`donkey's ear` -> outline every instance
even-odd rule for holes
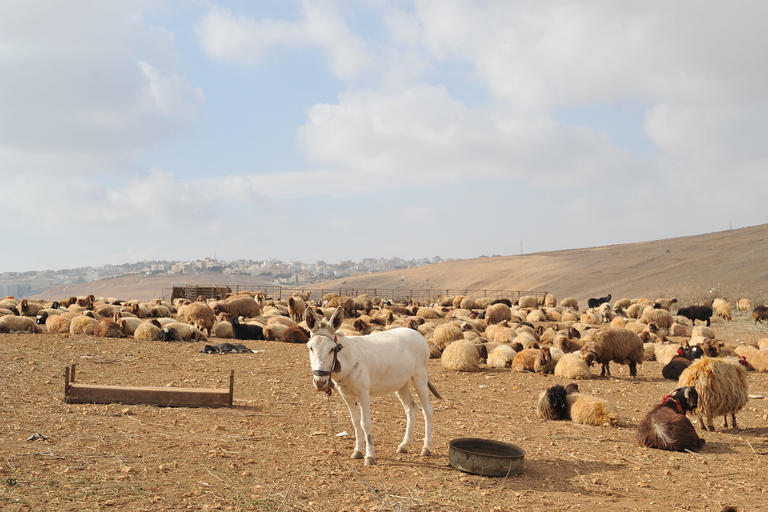
[[[319,323],[315,312],[313,308],[310,307],[305,310],[304,318],[308,327],[310,331],[314,333],[319,326]]]
[[[342,322],[344,318],[344,309],[339,305],[332,315],[330,319],[330,323],[334,331],[338,330],[341,326]]]

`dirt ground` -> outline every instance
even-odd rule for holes
[[[0,334],[2,369],[0,376],[0,510],[306,510],[719,510],[726,504],[750,511],[768,510],[768,398],[753,398],[738,415],[739,429],[702,433],[707,443],[700,454],[644,449],[635,445],[633,428],[586,427],[568,422],[547,422],[534,417],[533,406],[537,393],[562,379],[503,370],[464,374],[442,370],[437,359],[429,362],[430,377],[445,399],[435,401],[433,457],[417,456],[424,424],[419,422],[411,454],[394,453],[404,431],[404,413],[393,394],[373,399],[374,435],[378,465],[365,468],[360,460],[350,460],[354,436],[346,408],[336,393],[330,400],[312,388],[306,347],[270,342],[248,342],[259,354],[201,355],[202,343],[171,343],[102,339],[86,336]],[[65,404],[63,370],[72,361],[78,366],[78,381],[106,384],[226,387],[230,368],[235,370],[235,407],[219,409],[166,408],[147,406]],[[613,366],[614,377],[580,382],[581,390],[610,400],[634,424],[676,384],[660,377],[660,363],[648,362],[640,366],[638,379],[629,379],[626,367]],[[448,440],[459,437],[484,437],[517,444],[526,451],[524,474],[503,479],[467,475],[448,466]],[[764,327],[759,334],[744,316],[727,325],[717,324],[718,337],[731,340],[768,336]],[[768,397],[768,374],[749,373],[749,395]],[[47,439],[30,440],[37,433]]]

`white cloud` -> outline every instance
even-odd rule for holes
[[[30,172],[40,172],[44,162],[55,162],[47,172],[93,172],[120,169],[138,152],[151,146],[192,121],[197,107],[203,96],[201,90],[192,86],[174,70],[174,36],[163,29],[151,25],[141,18],[142,8],[151,3],[130,5],[108,2],[10,2],[0,4],[0,55],[0,125],[0,164],[13,163]]]
[[[339,6],[334,3],[306,0],[301,3],[299,21],[278,21],[270,19],[255,19],[248,16],[235,14],[230,10],[216,6],[202,19],[197,28],[201,46],[210,58],[256,63],[274,47],[300,48],[305,47],[319,47],[330,57],[332,71],[338,77],[345,80],[353,79],[370,66],[369,57],[365,42],[351,31],[343,18]]]

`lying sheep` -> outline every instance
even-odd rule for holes
[[[739,298],[736,304],[736,307],[737,311],[748,311],[752,309],[752,303],[750,299],[746,298]]]
[[[125,336],[120,325],[110,318],[101,318],[93,328],[93,335],[98,337],[117,338],[121,338]]]
[[[569,379],[589,379],[593,377],[585,361],[581,358],[579,353],[574,352],[574,353],[565,354],[556,364],[554,370],[554,376]]]
[[[289,328],[281,335],[280,341],[287,343],[307,343],[310,338],[310,333],[303,328],[299,326],[294,326]]]
[[[70,334],[73,335],[83,334],[88,335],[93,335],[93,330],[97,322],[94,318],[88,316],[82,315],[72,318],[70,325]]]
[[[535,409],[537,417],[550,420],[559,420],[570,419],[570,414],[567,399],[567,390],[561,385],[555,385],[542,392],[539,396],[537,400]]]
[[[261,326],[249,324],[241,324],[237,316],[232,316],[230,321],[235,339],[242,340],[261,340],[265,339],[265,335]]]
[[[571,308],[577,311],[578,311],[579,307],[578,306],[578,301],[574,298],[569,297],[564,299],[561,302],[561,306],[564,308]]]
[[[34,317],[10,315],[0,317],[0,333],[20,332],[39,333],[41,328],[37,325]]]
[[[464,339],[464,334],[460,327],[453,323],[445,323],[436,327],[433,334],[432,341],[440,350],[444,350],[449,344],[455,341]]]
[[[686,416],[687,412],[696,408],[698,404],[698,394],[693,387],[680,387],[669,394],[645,416],[638,426],[636,437],[639,445],[647,447],[673,451],[684,451],[688,450],[697,451],[703,447],[705,441],[699,437],[690,421]]]
[[[553,373],[554,369],[554,365],[549,347],[544,347],[540,349],[525,349],[516,354],[512,362],[511,367],[513,370],[528,371],[539,373]]]
[[[611,361],[628,365],[632,377],[636,376],[637,372],[636,365],[642,362],[644,353],[643,343],[638,335],[627,329],[617,329],[610,328],[598,332],[581,350],[581,356],[589,366],[597,362],[602,365],[601,376],[610,375],[609,365]]]
[[[486,320],[489,325],[493,324],[497,324],[503,321],[511,321],[511,312],[510,307],[503,303],[498,303],[490,306],[486,309]]]
[[[52,333],[70,333],[70,324],[71,322],[69,318],[59,315],[54,315],[46,318],[45,324],[47,332]]]
[[[479,353],[477,347],[471,342],[464,340],[457,340],[446,346],[441,355],[441,366],[445,369],[459,371],[473,372],[479,370]]]
[[[578,392],[578,387],[573,383],[574,391],[567,394],[567,400],[571,419],[574,423],[597,426],[624,426],[626,421],[621,419],[615,407],[606,400],[583,394]]]
[[[497,368],[509,368],[517,353],[511,346],[504,344],[500,344],[488,352],[487,361],[487,366]]]
[[[207,337],[198,328],[191,325],[178,322],[174,322],[167,324],[161,329],[160,340],[163,341],[207,341]]]
[[[536,296],[532,295],[528,295],[522,296],[518,299],[518,306],[521,308],[536,308],[538,305],[538,300]]]
[[[735,413],[742,409],[747,402],[748,390],[745,368],[739,364],[708,357],[703,357],[693,363],[680,375],[678,386],[691,386],[695,388],[698,394],[699,404],[696,409],[701,427],[710,430],[714,430],[713,420],[715,416],[723,416],[725,427],[727,427],[727,414],[731,415],[733,428],[737,428]],[[706,426],[703,419],[704,415],[707,419]]]
[[[161,338],[161,324],[156,318],[151,320],[145,320],[138,326],[134,332],[134,339],[142,341],[159,341]]]

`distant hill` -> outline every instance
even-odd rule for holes
[[[768,300],[768,224],[713,233],[654,241],[520,255],[460,260],[400,270],[368,274],[312,284],[306,288],[335,288],[339,287],[429,289],[473,289],[548,290],[559,298],[570,296],[582,300],[611,293],[614,298],[645,296],[676,296],[683,300],[697,298],[712,293],[734,298],[745,296],[761,302]],[[146,299],[161,295],[162,290],[175,283],[220,284],[244,284],[256,281],[244,277],[213,273],[193,276],[180,275],[155,277],[132,276],[51,289],[41,293],[41,297],[54,298],[93,293],[98,296]]]

